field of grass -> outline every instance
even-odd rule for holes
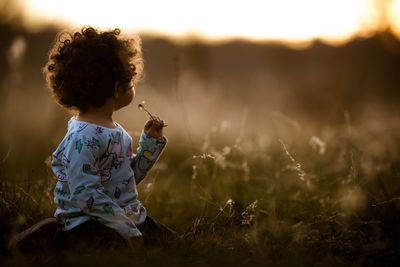
[[[147,209],[150,216],[176,230],[185,241],[180,245],[167,248],[149,247],[140,247],[136,250],[104,248],[104,251],[85,251],[65,247],[65,259],[61,260],[54,251],[8,253],[5,248],[5,243],[13,232],[23,229],[41,218],[52,215],[55,209],[52,192],[56,181],[48,165],[48,159],[13,178],[12,174],[15,167],[5,154],[0,160],[0,210],[1,218],[0,225],[3,238],[1,249],[2,266],[29,265],[33,262],[64,265],[90,262],[97,265],[114,264],[180,266],[207,266],[211,265],[230,266],[295,266],[312,266],[353,265],[357,266],[394,265],[400,262],[400,159],[399,154],[400,140],[398,120],[386,118],[369,123],[365,121],[354,125],[346,112],[342,123],[336,124],[311,126],[282,118],[271,125],[268,132],[246,131],[235,132],[223,123],[207,132],[199,144],[192,147],[182,146],[172,138],[165,152],[144,181],[138,186],[139,198]]]

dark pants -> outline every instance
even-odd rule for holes
[[[144,242],[145,245],[150,244],[161,243],[166,244],[172,241],[175,241],[178,237],[177,233],[166,226],[156,221],[147,215],[146,218],[143,224],[137,226],[137,227],[141,232],[143,234]]]
[[[97,248],[108,247],[123,246],[127,245],[127,241],[116,231],[94,220],[90,220],[68,231],[61,231],[57,233],[57,236],[52,243],[58,248],[74,247],[82,245],[84,247],[99,247]],[[177,239],[177,234],[172,230],[148,216],[147,216],[143,224],[136,226],[142,232],[144,245],[165,245]]]

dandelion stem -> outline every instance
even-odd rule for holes
[[[144,101],[142,101],[139,105],[138,103],[138,107],[140,110],[144,110],[154,121],[155,119],[151,113],[146,109],[144,105]],[[163,127],[167,127],[169,125],[163,125]]]

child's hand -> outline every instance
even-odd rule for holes
[[[153,115],[146,123],[144,127],[144,132],[149,136],[157,139],[162,141],[163,139],[163,133],[164,121],[162,120],[157,116],[155,116]]]

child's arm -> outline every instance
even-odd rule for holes
[[[94,146],[87,146],[87,141],[93,140],[89,137],[83,134],[79,134],[70,141],[72,142],[65,151],[69,162],[66,172],[68,179],[68,184],[71,195],[71,201],[75,207],[79,208],[90,217],[109,227],[114,229],[124,237],[128,238],[142,235],[130,218],[127,217],[124,210],[104,192],[104,188],[101,183],[101,178],[97,171],[96,157],[98,159],[99,149]]]
[[[137,153],[131,157],[131,167],[134,172],[136,184],[139,184],[145,177],[148,172],[152,167],[159,157],[164,148],[167,143],[167,140],[164,136],[162,141],[149,136],[143,131],[140,138],[139,145],[137,149]]]
[[[167,139],[163,135],[163,129],[164,123],[158,116],[154,116],[147,121],[145,125],[139,141],[139,146],[136,154],[131,157],[131,167],[134,172],[136,184],[139,184],[143,180],[147,173],[158,159],[165,146],[167,143]]]

